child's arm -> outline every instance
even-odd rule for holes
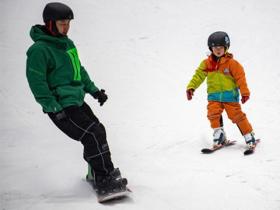
[[[191,80],[187,86],[187,90],[191,89],[195,90],[196,89],[202,84],[205,79],[207,75],[206,71],[205,73],[206,65],[205,61],[202,61],[196,71]]]
[[[231,73],[235,80],[240,90],[241,95],[244,96],[250,96],[250,92],[247,85],[245,74],[243,67],[236,61],[232,62]]]

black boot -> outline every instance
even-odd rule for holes
[[[101,176],[96,176],[95,179],[95,187],[94,187],[98,195],[105,195],[113,193],[123,192],[127,190],[126,186],[127,184],[127,180],[126,178],[122,178],[120,172],[118,168],[116,169],[114,169],[109,175]]]

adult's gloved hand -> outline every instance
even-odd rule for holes
[[[97,91],[91,95],[96,99],[97,99],[100,104],[101,107],[106,101],[107,101],[108,97],[105,93],[105,90],[103,89],[99,90],[101,91]]]
[[[242,96],[242,97],[241,101],[243,105],[245,103],[249,100],[249,96]]]
[[[194,89],[189,89],[186,91],[187,99],[190,100],[191,100],[193,95],[194,95],[193,92],[194,94]]]

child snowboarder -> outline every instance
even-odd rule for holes
[[[106,102],[107,96],[104,89],[99,90],[91,79],[83,66],[81,66],[77,50],[72,40],[68,38],[67,34],[70,26],[70,22],[74,17],[72,9],[66,5],[61,3],[56,2],[47,4],[43,12],[43,18],[45,25],[36,25],[31,28],[30,35],[35,43],[27,50],[27,58],[26,75],[33,94],[37,102],[41,105],[43,110],[60,130],[73,139],[81,142],[84,148],[84,153],[83,155],[89,166],[87,180],[93,183],[98,195],[104,195],[126,191],[127,180],[121,177],[119,169],[115,168],[111,159],[111,155],[106,136],[106,131],[104,126],[94,114],[89,106],[85,103],[84,98],[86,93],[91,94],[99,102],[101,106]]]
[[[227,143],[226,135],[223,127],[222,114],[223,110],[225,110],[229,118],[237,125],[245,139],[246,144],[248,145],[249,149],[253,149],[256,145],[256,140],[254,136],[253,129],[246,116],[242,111],[239,101],[239,90],[240,92],[242,105],[250,98],[250,92],[247,86],[245,74],[243,68],[233,57],[233,55],[228,52],[230,45],[230,40],[228,34],[222,31],[218,31],[211,34],[208,39],[208,46],[212,54],[206,59],[201,62],[191,80],[187,86],[186,94],[188,100],[191,100],[195,91],[207,77],[208,107],[207,105],[208,112],[207,116],[214,131],[213,136],[213,148],[217,148],[222,146]]]

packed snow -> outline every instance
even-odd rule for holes
[[[114,163],[128,180],[133,192],[129,198],[107,204],[99,204],[91,187],[85,180],[87,166],[82,157],[82,144],[70,139],[55,127],[33,98],[25,76],[26,49],[33,43],[28,33],[32,25],[42,24],[42,10],[49,1],[23,0],[0,0],[0,74],[1,117],[0,126],[0,210],[69,210],[110,209],[133,210],[153,209],[158,210],[280,210],[280,157],[279,153],[280,137],[279,129],[280,121],[280,95],[279,91],[280,79],[279,59],[280,55],[280,0],[237,0],[233,1],[219,0],[214,1],[208,0],[85,0],[81,1],[67,0],[62,1],[73,9],[75,18],[71,23],[69,35],[78,48],[81,61],[98,87],[105,89],[110,99],[102,107],[89,95],[86,100],[98,117],[105,125]],[[204,84],[196,91],[193,101],[187,101],[185,94],[186,85],[200,62],[208,53],[207,40],[209,34],[218,30],[227,31],[231,39],[230,51],[245,68],[248,84],[252,94],[250,100],[242,106],[254,128],[256,136],[262,140],[252,156],[244,156],[245,143],[237,127],[224,115],[225,129],[229,138],[238,141],[236,145],[221,150],[211,155],[203,155],[199,150],[212,144],[212,132],[207,117],[206,85]]]

